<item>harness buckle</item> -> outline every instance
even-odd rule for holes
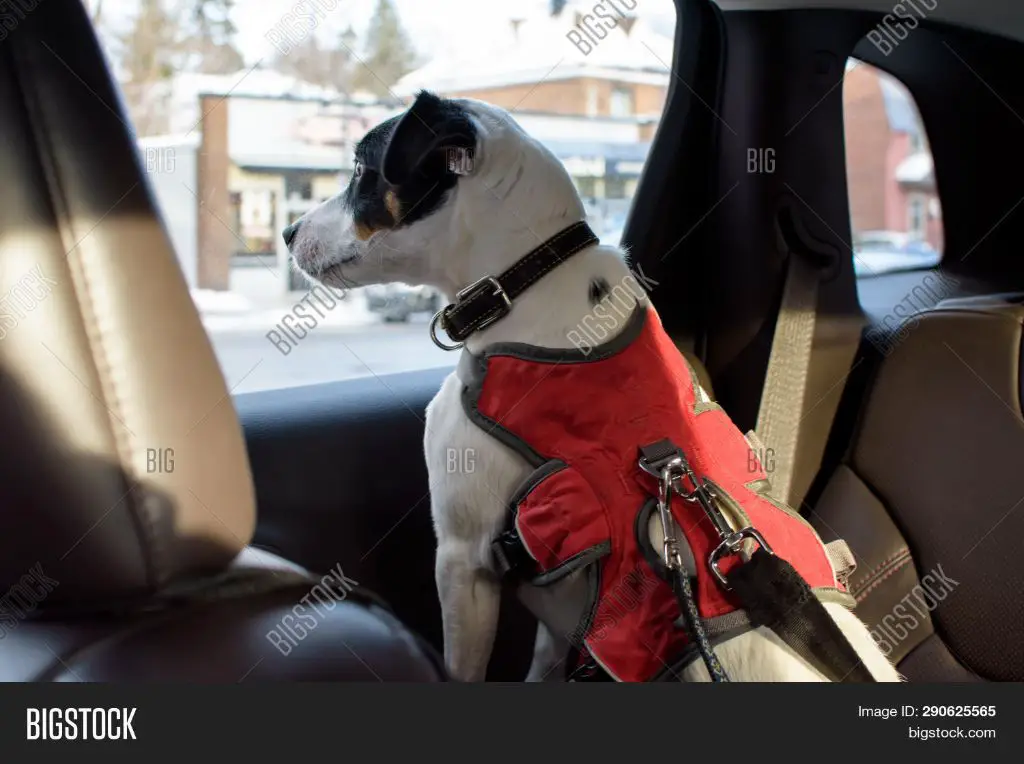
[[[720,559],[739,552],[741,544],[747,539],[753,539],[769,555],[775,556],[773,550],[760,533],[754,527],[748,526],[737,531],[724,536],[719,544],[710,554],[708,560],[709,566],[719,582],[726,591],[732,590],[718,564]]]
[[[503,579],[512,574],[521,574],[529,569],[532,559],[526,550],[521,539],[515,530],[506,530],[499,534],[491,544],[492,560],[499,578]]]

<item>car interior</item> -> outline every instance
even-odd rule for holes
[[[742,432],[754,429],[791,257],[807,257],[821,265],[814,339],[794,482],[804,499],[799,508],[826,541],[843,537],[858,560],[850,586],[859,616],[880,636],[902,629],[889,655],[908,682],[1024,681],[1024,565],[1024,498],[1021,363],[1024,261],[1015,250],[1024,236],[1024,109],[1024,14],[1013,0],[948,0],[932,4],[915,29],[886,53],[867,37],[893,9],[891,0],[678,0],[670,92],[624,232],[633,260],[657,285],[650,294],[666,329]],[[0,294],[7,295],[29,271],[40,272],[50,295],[0,338],[0,592],[9,591],[39,566],[54,583],[46,600],[18,624],[0,624],[0,679],[7,681],[445,681],[423,437],[424,410],[450,369],[434,369],[235,395],[227,387],[178,268],[165,227],[148,187],[116,83],[79,0],[39,2],[0,43]],[[897,340],[877,341],[879,329],[922,280],[921,270],[854,278],[841,83],[851,56],[891,74],[912,93],[928,133],[943,212],[945,243],[937,272],[956,288],[904,323]],[[489,681],[522,681],[530,664],[537,624],[509,590],[503,600]],[[274,649],[265,634],[338,568],[354,583],[293,652]],[[908,610],[914,588],[938,575],[955,585],[928,610]],[[173,446],[177,464],[171,473],[146,472],[147,453]],[[749,149],[773,149],[772,171],[749,172]]]

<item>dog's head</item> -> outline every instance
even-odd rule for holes
[[[568,224],[585,218],[585,211],[565,168],[546,148],[526,135],[505,110],[470,99],[447,99],[422,91],[408,110],[370,130],[356,147],[354,171],[349,185],[340,193],[312,210],[283,232],[296,267],[313,280],[332,286],[348,287],[395,281],[435,285],[448,294],[483,275],[503,269]]]

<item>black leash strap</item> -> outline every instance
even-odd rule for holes
[[[564,229],[521,258],[508,269],[496,277],[485,277],[467,287],[458,293],[454,302],[438,313],[435,320],[454,342],[461,343],[473,333],[482,329],[507,315],[511,310],[513,300],[558,265],[585,248],[600,241],[585,221],[580,221]],[[448,348],[456,349],[457,345]]]
[[[759,547],[746,563],[738,566],[727,575],[728,585],[738,598],[755,626],[767,626],[801,656],[833,682],[867,683],[876,682],[854,649],[806,582],[786,560]]]
[[[687,573],[680,569],[671,570],[671,586],[676,597],[691,639],[696,643],[699,652],[713,682],[727,682],[731,681],[725,669],[722,665],[709,640],[696,604],[692,588]]]

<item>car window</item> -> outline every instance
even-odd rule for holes
[[[281,229],[345,186],[351,174],[353,146],[372,126],[401,111],[421,87],[445,96],[476,97],[507,108],[527,131],[545,143],[567,167],[585,201],[590,223],[603,241],[617,243],[667,95],[675,19],[673,0],[518,0],[512,3],[450,0],[131,0],[117,3],[86,1],[137,133],[140,153],[183,271],[232,392],[237,393],[455,364],[456,357],[432,345],[426,328],[431,314],[447,303],[444,295],[417,285],[394,284],[343,291],[311,286],[289,266]]]
[[[911,94],[899,80],[873,66],[851,57],[847,65],[843,86],[846,161],[855,271],[860,280],[887,273],[934,268],[940,261],[943,244],[941,205],[925,128]]]

